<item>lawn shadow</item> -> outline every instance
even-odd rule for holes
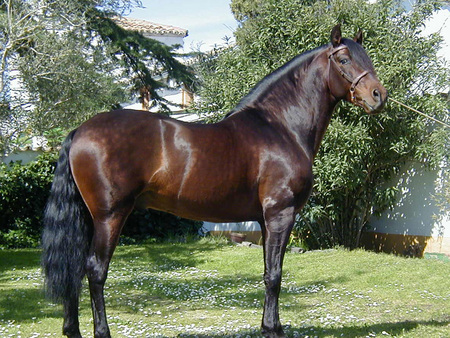
[[[15,269],[26,269],[38,267],[40,263],[41,251],[36,249],[26,249],[14,250],[0,250],[0,273],[1,273]]]
[[[43,290],[38,288],[22,288],[14,290],[2,291],[0,294],[0,320],[4,321],[13,320],[20,323],[29,321],[30,322],[42,318],[54,317],[55,318],[62,318],[63,314],[62,311],[62,307],[51,303],[45,299]]]
[[[288,337],[301,337],[305,336],[324,337],[331,337],[329,336],[351,338],[362,337],[366,337],[370,334],[382,334],[383,332],[390,336],[395,336],[408,333],[420,326],[433,327],[445,327],[450,325],[450,321],[446,320],[438,321],[432,320],[430,321],[404,321],[398,322],[378,323],[370,325],[364,325],[344,326],[341,328],[326,328],[314,326],[298,328],[288,328],[285,330]]]
[[[36,269],[39,268],[41,251],[37,249],[31,249],[9,250],[0,250],[0,321],[14,320],[16,322],[23,322],[32,321],[40,318],[55,317],[60,318],[62,314],[58,307],[54,306],[45,298],[43,288],[43,280],[36,273]],[[27,281],[25,285],[21,284],[23,281]],[[40,284],[37,287],[36,283]],[[19,283],[17,286],[15,282]]]
[[[342,328],[326,328],[313,326],[297,328],[293,327],[285,327],[285,331],[286,337],[344,337],[348,338],[367,337],[369,333],[375,334],[385,332],[386,335],[391,336],[396,336],[400,334],[407,334],[420,326],[439,328],[449,326],[450,322],[449,320],[437,321],[405,321],[393,323],[383,323],[361,326],[345,326]],[[195,334],[185,333],[177,335],[177,337],[190,338],[198,337],[196,338],[243,337],[251,337],[249,338],[263,337],[259,331],[255,333],[255,330],[243,330],[232,334]]]
[[[142,262],[147,268],[156,269],[159,271],[167,271],[174,270],[185,267],[195,267],[200,264],[204,263],[205,259],[194,253],[203,253],[220,249],[223,245],[220,244],[204,242],[194,242],[192,243],[174,243],[170,246],[166,243],[156,243],[152,244],[135,246],[119,247],[113,257],[113,261],[121,260],[126,261]]]
[[[179,264],[180,269],[173,266],[174,274],[164,265],[158,265],[151,269],[142,270],[142,274],[137,270],[116,280],[109,280],[109,288],[114,295],[114,290],[128,290],[109,302],[108,306],[122,310],[132,304],[134,308],[140,304],[152,303],[163,309],[166,302],[179,302],[188,304],[194,301],[201,304],[202,299],[209,299],[208,306],[219,309],[235,307],[243,309],[256,309],[262,312],[265,294],[265,288],[262,273],[250,273],[241,272],[235,275],[216,276],[212,275],[205,275],[199,270],[200,275],[195,278],[190,278],[195,271],[189,269],[189,267],[196,267],[188,263],[199,262],[197,259],[193,258],[187,262],[183,259],[169,262],[174,265]],[[280,297],[280,308],[294,298],[314,294],[330,285],[342,282],[344,278],[340,277],[323,280],[317,280],[312,283],[305,282],[297,286],[287,285],[282,285]],[[160,258],[154,258],[161,263],[167,258],[163,252]],[[183,257],[191,251],[188,250],[179,250]],[[298,305],[304,309],[311,308],[310,304]]]

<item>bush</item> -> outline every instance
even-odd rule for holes
[[[16,248],[31,247],[36,247],[39,243],[41,228],[41,223],[43,212],[49,193],[50,189],[56,162],[56,153],[45,153],[39,156],[36,160],[26,165],[22,165],[21,162],[13,162],[7,165],[2,164],[0,168],[0,247]]]
[[[31,163],[24,165],[19,162],[14,162],[8,165],[0,164],[0,248],[16,248],[35,247],[39,246],[40,241],[43,213],[49,194],[57,158],[57,153],[44,153]],[[202,223],[185,219],[159,211],[149,210],[135,210],[128,219],[123,231],[125,237],[122,241],[128,243],[133,243],[151,238],[162,239],[177,237],[183,237],[198,233]]]

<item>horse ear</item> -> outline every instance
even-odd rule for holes
[[[362,45],[363,39],[363,35],[362,30],[359,30],[357,34],[355,35],[354,40],[356,42],[361,45]]]
[[[341,38],[342,40],[341,31],[341,26],[342,25],[338,24],[332,29],[331,34],[331,42],[334,48],[341,44]]]

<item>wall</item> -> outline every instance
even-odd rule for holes
[[[393,210],[387,210],[379,219],[375,218],[371,221],[369,230],[364,233],[361,240],[364,247],[377,251],[391,252],[401,254],[420,256],[425,252],[442,253],[450,255],[450,209],[440,222],[434,217],[443,213],[437,206],[433,198],[436,181],[439,176],[439,171],[428,171],[417,164],[409,164],[393,183],[397,184],[399,191],[398,201]]]
[[[247,221],[249,222],[227,223],[218,223],[204,222],[203,226],[203,230],[204,230],[215,236],[224,236],[230,238],[232,232],[239,232],[245,234],[246,236],[245,240],[252,242],[256,244],[260,244],[262,236],[261,233],[261,229],[259,223],[254,221]]]
[[[179,45],[182,47],[184,46],[184,37],[179,35],[155,35],[149,34],[144,33],[144,36],[158,41],[168,46],[172,46]]]
[[[21,164],[26,164],[34,160],[41,152],[42,154],[42,150],[37,150],[27,149],[25,150],[17,150],[12,153],[9,154],[3,158],[2,157],[2,162],[6,164],[8,164],[11,162],[21,161],[23,163]]]

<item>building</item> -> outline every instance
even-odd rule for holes
[[[136,31],[140,33],[146,37],[159,41],[169,46],[174,46],[178,45],[183,47],[184,43],[184,38],[188,35],[188,31],[182,28],[166,25],[150,22],[145,20],[137,19],[126,17],[117,17],[113,19],[119,26],[126,30],[132,31]]]

